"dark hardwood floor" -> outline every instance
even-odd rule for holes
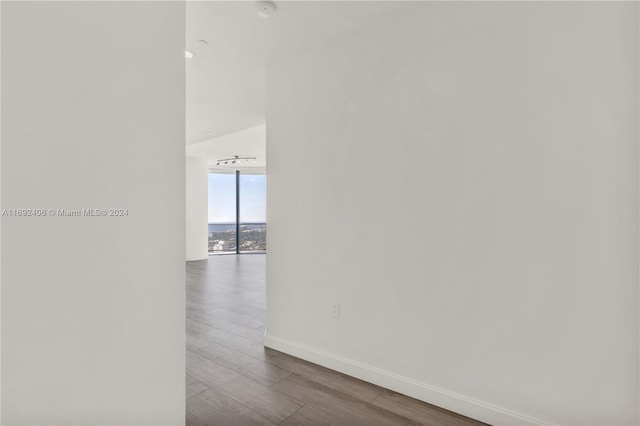
[[[208,260],[187,262],[187,319],[186,426],[243,425],[406,425],[482,425],[476,421],[276,351],[262,347],[265,322],[265,255],[239,255],[210,256]]]

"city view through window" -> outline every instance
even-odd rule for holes
[[[210,253],[235,253],[237,249],[236,226],[236,174],[209,173],[208,234],[208,249]],[[266,180],[265,175],[249,174],[241,174],[239,188],[240,219],[239,228],[239,252],[262,252],[266,250]]]

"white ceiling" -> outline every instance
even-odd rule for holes
[[[256,157],[256,162],[239,168],[241,170],[265,170],[266,165],[265,161],[266,157],[266,126],[263,124],[210,140],[188,145],[186,149],[187,156],[194,157],[204,158],[207,162],[210,168],[222,170],[235,170],[237,167],[229,166],[216,166],[217,160],[236,156],[245,157]]]
[[[205,156],[208,161],[235,155],[250,155],[258,157],[258,166],[264,169],[266,136],[264,132],[267,59],[277,60],[306,51],[323,43],[328,39],[353,30],[363,25],[375,25],[376,21],[406,6],[406,2],[385,1],[381,2],[285,1],[276,2],[277,12],[268,19],[257,16],[254,1],[192,1],[186,3],[186,49],[193,51],[196,57],[186,60],[186,98],[187,146],[198,145],[187,149],[187,156]],[[206,40],[209,45],[204,45],[197,40]]]
[[[269,22],[256,14],[254,2],[211,1],[213,2],[186,2],[186,49],[195,52],[195,57],[186,61],[186,97],[187,145],[235,132],[264,123],[265,119],[264,104],[265,99],[266,39],[266,30]],[[197,40],[206,40],[208,45],[202,46]]]

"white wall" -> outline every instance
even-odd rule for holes
[[[205,159],[193,157],[186,157],[186,260],[190,261],[207,259],[208,255],[208,165]]]
[[[432,2],[409,4],[404,11],[291,56],[283,50],[269,65],[267,106],[268,208],[268,345],[495,424],[548,423],[575,425],[638,424],[638,4],[597,2],[539,3]],[[341,302],[341,319],[330,318],[333,301]]]
[[[184,425],[184,304],[185,212],[184,119],[184,5],[177,2],[2,2],[2,209],[51,209],[116,208],[129,209],[126,217],[2,217],[2,425]]]

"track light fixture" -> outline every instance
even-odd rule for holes
[[[257,161],[256,162],[256,157],[238,156],[236,155],[235,157],[222,159],[217,160],[216,165],[216,166],[220,166],[221,164],[228,165],[230,161],[232,165],[239,165],[243,163],[247,165],[251,163],[255,164]]]

